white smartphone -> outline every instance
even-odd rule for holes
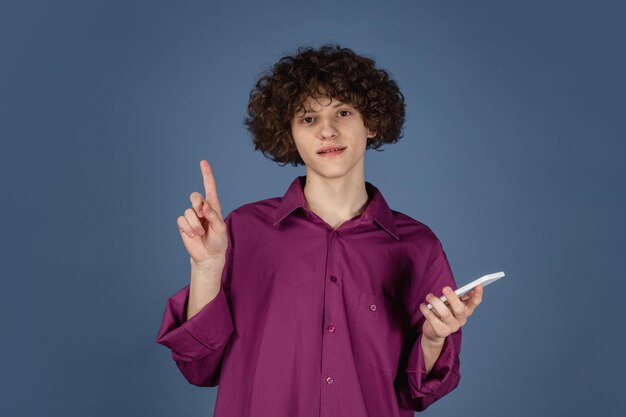
[[[505,276],[504,272],[497,272],[495,273],[489,274],[479,278],[464,286],[455,290],[455,294],[460,297],[470,292],[477,286],[482,284],[483,287]],[[444,302],[447,302],[447,297],[443,296],[439,299]],[[432,309],[433,305],[429,303],[427,306],[428,309]]]

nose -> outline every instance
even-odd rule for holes
[[[322,139],[329,139],[337,137],[339,133],[334,125],[332,120],[328,119],[322,118],[320,125],[320,130],[319,134]]]

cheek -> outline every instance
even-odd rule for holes
[[[296,149],[300,150],[302,145],[301,144],[301,139],[299,139],[298,133],[292,129],[291,132],[291,140],[292,144],[296,147]]]
[[[300,156],[303,160],[309,159],[308,157],[308,153],[305,145],[301,139],[299,139],[292,135],[292,140],[295,147]]]
[[[291,122],[290,129],[290,133],[292,144],[293,142],[296,146],[300,146],[297,144],[302,141],[299,138],[301,137],[301,133],[296,126],[292,123]]]
[[[359,141],[359,145],[362,151],[365,151],[367,148],[368,141],[370,140],[369,138],[365,137],[360,143]]]

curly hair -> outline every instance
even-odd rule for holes
[[[297,54],[282,57],[271,70],[262,74],[251,91],[247,110],[248,116],[244,118],[244,125],[252,135],[255,150],[260,150],[264,156],[283,166],[290,163],[294,166],[304,165],[295,145],[291,132],[291,120],[304,106],[305,101],[310,97],[316,98],[324,96],[352,105],[362,114],[365,127],[376,132],[376,137],[368,138],[366,149],[379,149],[383,144],[396,142],[401,138],[405,115],[405,106],[404,97],[395,81],[391,79],[387,71],[376,68],[374,60],[357,54],[351,50],[330,43],[317,49],[306,47],[298,48]]]

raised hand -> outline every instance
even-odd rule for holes
[[[193,262],[200,266],[219,265],[223,264],[228,243],[227,229],[223,218],[217,193],[215,179],[208,161],[201,160],[200,165],[205,191],[206,199],[198,192],[192,192],[190,196],[192,207],[185,210],[184,216],[179,216],[177,220],[178,227],[184,244]]]
[[[423,336],[434,342],[439,342],[449,335],[453,333],[466,324],[468,318],[474,311],[477,306],[481,303],[483,294],[483,286],[479,285],[471,292],[459,298],[450,287],[445,287],[442,293],[446,296],[448,303],[443,302],[432,294],[426,295],[426,301],[432,304],[433,308],[429,310],[425,303],[420,304],[420,308],[425,318],[422,328],[422,332]]]

